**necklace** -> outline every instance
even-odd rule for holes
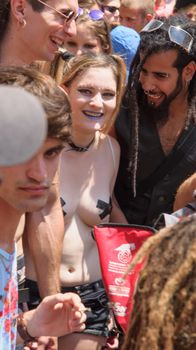
[[[94,143],[95,139],[95,137],[93,137],[93,138],[87,146],[83,147],[84,146],[79,146],[75,145],[72,141],[68,142],[68,143],[71,148],[72,149],[67,150],[69,151],[73,150],[77,152],[84,152],[88,151],[88,150],[93,143]]]

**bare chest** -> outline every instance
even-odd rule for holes
[[[164,153],[167,155],[171,152],[181,134],[184,127],[184,122],[182,123],[180,123],[172,121],[167,123],[163,126],[157,126],[159,136],[161,145]]]

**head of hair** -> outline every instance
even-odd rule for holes
[[[83,15],[79,16],[76,22],[76,27],[80,25],[81,24],[83,25],[90,30],[95,37],[100,41],[103,52],[108,54],[112,53],[112,49],[110,37],[110,31],[109,27],[107,23],[104,19],[96,20],[92,20],[88,14],[88,13],[85,12]]]
[[[131,315],[128,329],[122,350],[170,349],[172,350],[176,349],[180,350],[185,349],[190,350],[195,349],[196,343],[196,324],[195,319],[196,297],[196,233],[195,229],[196,221],[196,215],[194,214],[175,225],[163,229],[145,242],[138,252],[133,262],[132,267],[138,262],[146,259],[145,266],[141,272],[135,295],[135,301],[132,314]]]
[[[141,39],[139,48],[131,68],[133,73],[129,77],[127,88],[124,101],[127,106],[129,106],[130,112],[130,117],[133,123],[132,136],[133,143],[131,148],[132,152],[130,164],[130,169],[132,173],[133,189],[135,195],[138,146],[139,141],[138,136],[139,114],[140,114],[139,101],[139,76],[143,65],[152,54],[157,54],[171,50],[175,50],[177,54],[177,57],[174,63],[174,67],[178,70],[180,76],[185,66],[191,62],[196,60],[196,25],[184,15],[175,16],[171,16],[167,18],[160,18],[164,23],[164,27],[151,32],[140,32]],[[169,25],[179,26],[193,36],[193,43],[190,52],[188,52],[180,46],[170,40],[167,29],[171,26]],[[188,95],[188,106],[189,104],[186,126],[192,121],[196,123],[196,72],[189,84]],[[142,53],[143,57],[142,61],[140,61],[140,53]]]
[[[95,7],[99,7],[99,5],[97,1],[95,0],[78,0],[79,7],[85,9],[90,10]]]
[[[66,96],[66,95],[50,76],[41,73],[37,70],[29,67],[13,67],[15,66],[5,67],[7,66],[1,67],[0,65],[0,84],[18,86],[22,87],[26,90],[30,92],[39,98],[46,113],[47,118],[48,122],[48,138],[54,138],[59,139],[66,142],[70,134],[71,119],[70,114],[70,105]]]
[[[104,133],[108,132],[113,124],[119,109],[120,104],[122,96],[124,91],[126,72],[125,65],[123,61],[119,56],[115,55],[101,54],[87,53],[82,55],[74,57],[75,58],[70,59],[65,68],[65,74],[64,79],[62,84],[65,88],[70,86],[73,81],[79,76],[83,75],[88,69],[95,68],[110,68],[112,71],[116,80],[117,89],[116,102],[116,106],[110,119],[104,126],[101,131]]]
[[[142,16],[143,17],[145,18],[147,14],[151,14],[154,15],[154,0],[144,0],[146,1],[140,0],[121,0],[121,6],[132,9],[136,9],[139,10]]]

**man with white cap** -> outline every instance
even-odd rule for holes
[[[81,331],[84,327],[85,316],[83,312],[83,307],[78,296],[71,293],[54,295],[45,298],[37,309],[17,315],[17,301],[18,297],[16,275],[16,253],[14,237],[16,228],[22,214],[26,211],[38,210],[44,206],[47,200],[53,174],[63,143],[57,138],[48,138],[44,141],[47,129],[45,112],[37,98],[20,88],[14,87],[0,86],[0,173],[1,177],[0,194],[0,305],[0,350],[15,349],[16,341],[33,340],[41,335],[58,336],[74,331]],[[68,121],[65,116],[64,128]]]
[[[45,139],[47,131],[47,125],[45,113],[42,106],[38,101],[36,97],[21,88],[2,86],[0,86],[0,99],[1,103],[0,108],[0,128],[1,132],[0,143],[0,166],[6,166],[18,164],[30,159],[42,144]]]

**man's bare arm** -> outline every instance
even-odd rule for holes
[[[27,265],[29,269],[29,260],[34,266],[40,294],[42,298],[45,296],[54,294],[60,291],[60,287],[59,274],[63,240],[64,234],[64,221],[61,206],[58,185],[57,181],[52,187],[48,202],[44,209],[38,212],[26,214],[26,221],[24,235],[24,251],[25,259],[28,260]]]

